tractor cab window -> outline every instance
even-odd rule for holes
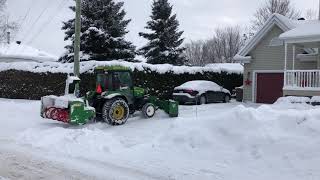
[[[131,89],[132,85],[131,74],[128,72],[114,72],[112,76],[113,85],[113,89],[116,90],[122,90]]]
[[[108,82],[107,75],[105,74],[101,74],[103,73],[97,75],[97,83],[101,86],[102,90],[107,90],[108,88]]]

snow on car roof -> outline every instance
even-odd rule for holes
[[[229,91],[223,88],[217,84],[211,81],[199,80],[195,80],[197,81],[190,81],[185,83],[180,86],[176,87],[175,90],[184,89],[189,89],[191,90],[198,91],[200,94],[205,92],[208,91],[215,91],[219,92],[219,91],[227,93],[231,93]]]

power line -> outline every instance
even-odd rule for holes
[[[37,32],[38,33],[34,33],[34,34],[28,42],[27,44],[33,43],[32,42],[44,31],[45,27],[47,27],[53,20],[54,19],[59,15],[61,11],[64,4],[64,1],[66,0],[61,0],[58,6],[55,11],[52,12],[54,13],[51,13],[45,22],[40,28]]]
[[[50,6],[48,6],[52,3],[48,3],[47,5],[36,19],[32,25],[31,24],[30,28],[25,35],[22,41],[23,43],[24,41],[28,35],[29,34],[30,34],[36,24],[41,18],[43,15],[47,10]],[[52,2],[52,0],[49,1]]]
[[[30,5],[25,15],[22,19],[20,23],[21,27],[22,26],[29,15],[34,4],[35,0],[32,0]]]

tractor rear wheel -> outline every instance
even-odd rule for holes
[[[102,116],[104,121],[111,125],[122,125],[126,123],[129,117],[129,111],[130,113],[129,107],[127,102],[121,98],[113,98],[115,99],[107,100],[102,109]]]

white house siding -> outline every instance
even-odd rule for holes
[[[275,37],[279,37],[283,32],[279,27],[275,25],[270,31],[263,39],[248,55],[252,57],[251,63],[245,64],[244,75],[244,81],[249,80],[254,81],[253,77],[254,75],[254,71],[283,71],[285,62],[285,50],[284,46],[270,46],[270,41]],[[296,60],[295,69],[305,70],[306,69],[317,69],[317,62],[301,62],[298,60]],[[252,101],[252,86],[257,83],[254,83],[249,86],[245,85],[244,88],[244,101]],[[287,70],[292,69],[292,65],[293,53],[292,45],[288,45],[288,59]],[[303,52],[302,48],[296,48],[296,55]],[[250,77],[248,78],[248,74],[250,71]],[[254,93],[254,97],[256,96]]]

